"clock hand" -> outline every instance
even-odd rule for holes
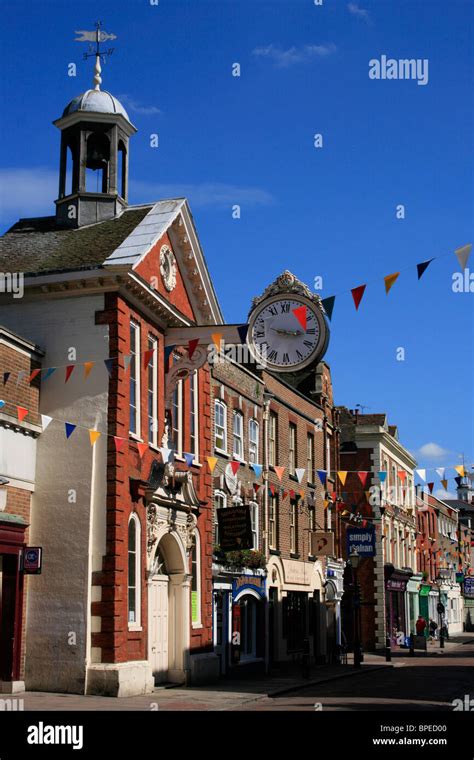
[[[301,331],[295,330],[288,330],[276,328],[271,328],[273,331],[281,335],[299,336],[305,334]]]

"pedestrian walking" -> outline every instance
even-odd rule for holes
[[[416,627],[416,633],[419,637],[424,635],[427,624],[425,619],[424,619],[422,615],[419,615],[418,619],[417,619],[415,627]]]

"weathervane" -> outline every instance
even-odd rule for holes
[[[113,54],[115,48],[110,48],[106,50],[100,50],[100,43],[109,40],[114,40],[118,37],[114,34],[108,33],[102,30],[102,21],[97,21],[95,25],[96,27],[95,31],[78,30],[75,33],[81,36],[75,38],[75,41],[95,43],[95,50],[93,44],[89,44],[89,52],[83,54],[83,59],[86,60],[94,55],[96,59],[94,77],[94,89],[99,90],[102,82],[101,75],[101,60],[104,64],[107,58]]]

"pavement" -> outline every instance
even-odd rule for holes
[[[441,650],[438,642],[429,642],[427,654],[417,652],[412,658],[406,650],[393,651],[391,662],[386,662],[384,654],[365,654],[361,668],[355,668],[349,655],[349,664],[313,667],[309,678],[303,678],[300,669],[289,668],[268,676],[250,676],[243,678],[222,679],[213,685],[202,687],[167,686],[157,687],[151,695],[119,698],[38,692],[25,692],[13,696],[21,700],[24,711],[261,711],[368,710],[376,709],[397,710],[453,710],[453,700],[468,695],[474,700],[474,634],[466,633],[453,638]]]

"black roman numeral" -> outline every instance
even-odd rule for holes
[[[303,343],[306,346],[310,348],[311,348],[313,344],[309,341],[308,340],[304,340]]]
[[[281,304],[281,313],[288,313],[290,310],[290,303],[286,302],[285,302]]]
[[[278,313],[277,308],[274,306],[272,305],[268,307],[268,311],[274,316],[276,316]]]
[[[284,353],[283,356],[283,362],[284,364],[288,364],[290,361],[289,355],[288,353]]]
[[[316,330],[316,328],[310,328],[306,330],[307,334],[315,334]]]
[[[278,356],[278,352],[276,350],[272,350],[268,355],[268,359],[271,361],[276,361]]]
[[[300,351],[298,350],[296,350],[296,353],[299,359],[302,360],[304,358]]]

